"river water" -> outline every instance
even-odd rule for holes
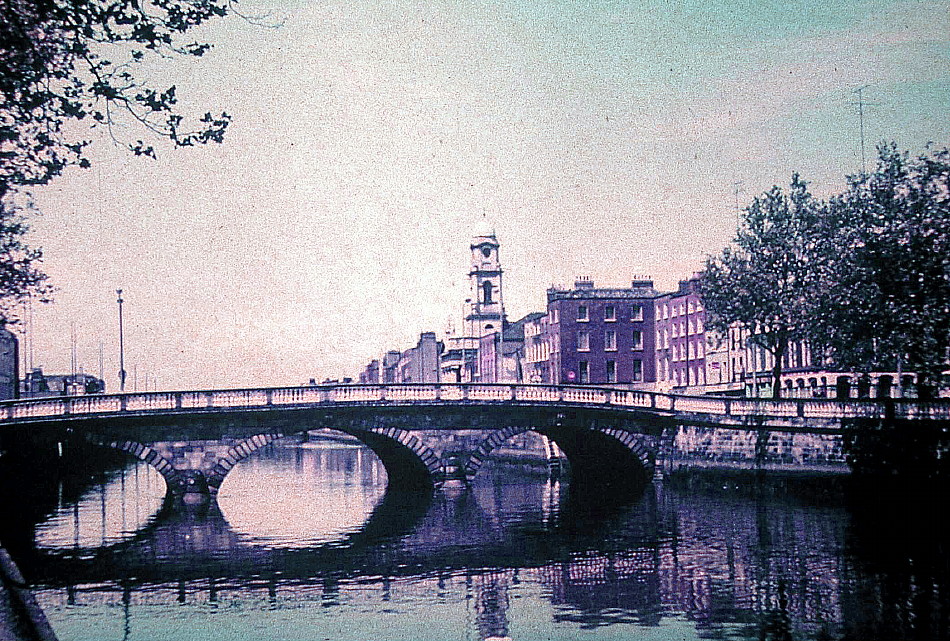
[[[110,474],[76,500],[61,498],[55,512],[33,527],[33,549],[18,560],[61,641],[192,639],[211,641],[267,639],[331,640],[626,639],[937,639],[948,637],[948,568],[944,532],[933,514],[848,497],[835,483],[754,483],[747,479],[705,476],[678,483],[659,482],[633,501],[616,503],[606,496],[580,496],[534,472],[498,466],[481,472],[473,490],[422,496],[387,496],[385,470],[369,449],[329,442],[279,445],[262,450],[235,468],[222,486],[216,510],[161,512],[164,483],[151,468],[138,463]],[[932,511],[943,502],[925,501]]]

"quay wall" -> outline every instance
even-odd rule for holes
[[[844,450],[843,437],[839,434],[813,434],[780,432],[757,429],[720,428],[680,425],[665,432],[657,459],[657,470],[665,474],[691,470],[757,470],[796,473],[818,473],[845,474],[850,472]]]

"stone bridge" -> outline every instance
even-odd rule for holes
[[[950,418],[950,404],[939,402],[801,399],[780,400],[692,397],[608,387],[504,384],[401,384],[393,385],[336,385],[255,389],[158,392],[47,398],[0,403],[0,447],[20,439],[44,438],[61,442],[76,438],[127,452],[153,466],[164,476],[171,496],[215,495],[230,470],[242,460],[281,437],[327,427],[354,436],[375,451],[387,469],[391,488],[417,489],[470,482],[491,452],[510,438],[532,430],[556,445],[569,461],[573,482],[622,489],[644,485],[652,476],[657,457],[673,427],[687,425],[734,430],[840,435],[847,421],[858,419],[899,419],[913,421],[944,421]]]

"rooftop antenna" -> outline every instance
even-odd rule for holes
[[[735,204],[737,220],[737,229],[740,225],[741,221],[741,210],[739,200],[739,194],[742,189],[744,182],[740,180],[733,183],[733,190],[735,198]]]
[[[32,295],[28,297],[28,315],[29,337],[28,353],[29,355],[29,371],[33,372],[34,364],[34,340],[33,336],[34,332],[34,322],[32,300]]]
[[[857,94],[858,98],[856,102],[848,103],[858,107],[860,130],[861,151],[862,165],[862,175],[867,175],[866,162],[865,139],[864,112],[864,106],[876,106],[880,104],[866,101],[863,96],[863,91],[872,85],[864,85],[852,91],[852,93]]]
[[[75,322],[72,322],[70,327],[71,349],[71,376],[74,380],[78,369],[77,343],[76,328]]]

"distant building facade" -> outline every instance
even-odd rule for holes
[[[441,381],[440,368],[440,356],[444,348],[444,344],[438,341],[434,332],[422,332],[416,346],[404,351],[388,350],[381,359],[372,359],[358,375],[358,382],[362,384],[423,383],[433,383]]]
[[[19,397],[19,342],[15,334],[4,328],[0,328],[0,400],[14,399]]]
[[[505,322],[503,331],[494,331],[479,338],[479,382],[494,383],[510,383],[525,382],[525,326],[545,316],[544,312],[534,312],[512,323]]]
[[[358,376],[358,380],[360,384],[378,384],[380,381],[380,361],[377,359],[372,359],[370,362]]]
[[[439,358],[443,348],[442,344],[438,342],[434,332],[423,332],[416,346],[401,353],[397,365],[397,383],[435,383],[440,381],[440,375]]]
[[[655,341],[658,346],[655,354],[656,378],[659,388],[705,386],[707,377],[705,355],[706,347],[705,326],[705,311],[701,301],[698,276],[680,282],[677,292],[660,295],[655,301]]]
[[[398,365],[402,354],[397,350],[390,350],[382,357],[382,363],[381,374],[382,378],[381,383],[394,383],[398,382]]]
[[[445,340],[445,348],[442,354],[440,366],[441,370],[441,380],[448,382],[471,382],[475,380],[478,369],[479,339],[468,336],[447,336]]]
[[[66,374],[44,374],[41,368],[36,368],[28,372],[20,383],[20,398],[34,398],[58,396],[72,396],[105,393],[105,381],[88,373]]]
[[[642,384],[656,381],[654,350],[654,301],[659,294],[649,278],[636,278],[629,288],[597,288],[591,279],[577,279],[573,289],[550,288],[547,293],[549,358],[550,383],[585,384]]]
[[[522,381],[526,383],[545,384],[551,383],[551,373],[550,369],[551,347],[549,324],[550,315],[546,313],[539,313],[526,318],[523,325],[524,343],[522,354]]]

